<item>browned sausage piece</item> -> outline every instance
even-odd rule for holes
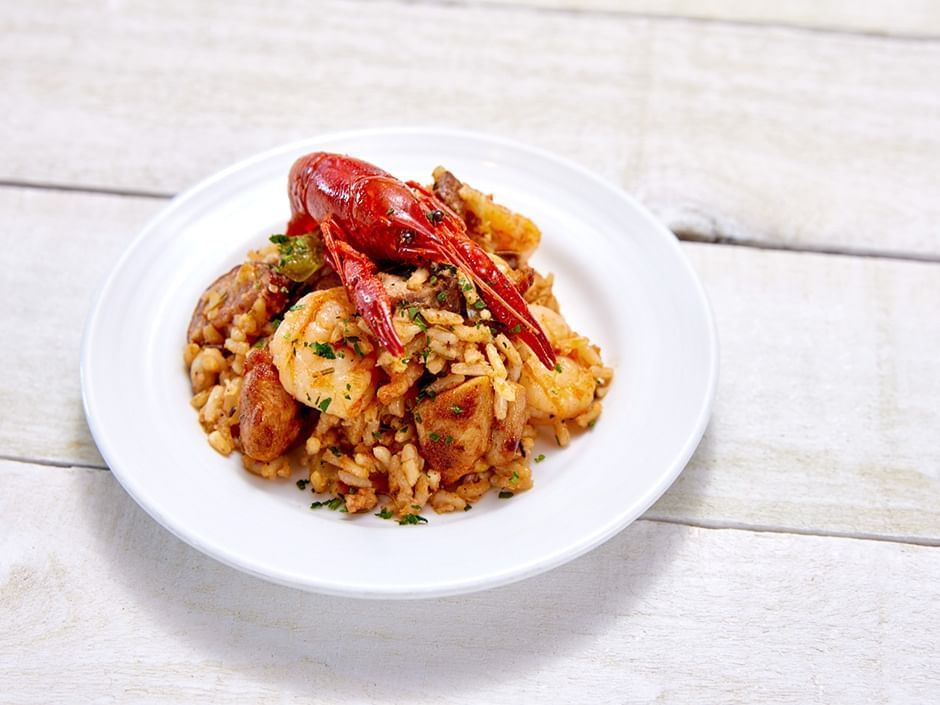
[[[239,406],[239,432],[243,453],[259,461],[270,461],[282,454],[298,436],[300,429],[299,404],[282,386],[270,353],[265,349],[253,349],[246,358],[246,372],[241,390]]]
[[[459,194],[459,190],[463,184],[451,173],[441,166],[438,166],[433,173],[434,180],[433,187],[433,192],[439,199],[459,216],[466,221],[467,211],[465,204]]]
[[[188,340],[200,345],[211,344],[221,344],[229,334],[231,324],[235,316],[250,311],[260,296],[264,300],[266,318],[270,320],[284,309],[288,301],[290,281],[267,264],[255,262],[247,262],[234,268],[214,281],[201,296],[193,313],[188,330]]]

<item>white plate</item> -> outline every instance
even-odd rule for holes
[[[331,135],[275,149],[229,168],[174,199],[133,241],[101,288],[86,326],[81,363],[83,397],[89,424],[103,457],[129,494],[163,526],[194,547],[231,566],[277,583],[331,594],[360,597],[413,598],[463,593],[509,583],[553,568],[599,545],[633,521],[670,486],[693,452],[705,428],[716,388],[718,352],[713,322],[703,289],[672,234],[624,192],[572,163],[516,143],[479,134],[445,130],[385,129]],[[543,443],[544,462],[533,466],[535,489],[501,501],[491,493],[470,511],[441,517],[428,510],[428,525],[404,526],[369,515],[356,517],[309,507],[313,495],[298,490],[293,481],[265,482],[244,471],[236,454],[226,460],[211,449],[189,404],[190,388],[181,358],[186,328],[195,302],[208,284],[283,227],[288,214],[286,184],[289,167],[298,156],[316,150],[344,152],[372,162],[403,179],[429,180],[433,167],[443,163],[461,179],[536,220],[544,237],[533,264],[556,275],[555,291],[568,322],[601,346],[605,360],[617,373],[598,425],[562,450]]]

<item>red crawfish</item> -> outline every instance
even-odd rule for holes
[[[392,322],[393,310],[388,294],[377,276],[377,261],[402,263],[415,266],[437,263],[454,265],[475,283],[483,300],[498,322],[518,333],[547,368],[555,367],[556,359],[552,346],[522,296],[509,279],[499,270],[481,247],[467,236],[463,221],[431,193],[417,183],[405,183],[369,163],[347,156],[316,151],[295,161],[289,176],[289,192],[292,214],[287,230],[287,236],[302,235],[319,227],[328,256],[355,306],[382,345],[394,355],[404,355],[404,348]]]

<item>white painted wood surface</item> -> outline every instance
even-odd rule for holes
[[[226,568],[180,543],[146,516],[105,471],[49,468],[0,461],[0,513],[7,526],[0,536],[0,597],[5,627],[0,632],[0,675],[5,703],[73,703],[83,701],[330,703],[438,702],[442,703],[565,702],[606,703],[860,703],[932,702],[940,684],[940,656],[935,607],[940,598],[940,553],[936,549],[885,542],[710,530],[640,520],[600,549],[543,577],[471,596],[413,602],[367,602],[318,596],[270,585]]]
[[[940,701],[940,402],[940,199],[940,45],[936,4],[915,0],[892,3],[795,2],[550,0],[284,3],[54,3],[43,0],[7,6],[0,17],[0,127],[8,138],[0,149],[0,296],[6,303],[0,365],[0,702],[404,702],[931,703]],[[175,192],[245,154],[321,131],[393,123],[440,124],[505,134],[570,156],[632,190],[684,237],[810,250],[880,253],[894,258],[823,255],[704,244],[683,245],[712,297],[722,345],[722,378],[714,415],[702,445],[677,483],[641,520],[603,547],[563,568],[507,588],[464,597],[409,603],[359,602],[303,594],[243,576],[191,550],[153,522],[122,491],[103,467],[81,412],[78,373],[79,339],[94,288],[130,238],[166,201],[127,196],[136,191]],[[42,185],[112,189],[111,195],[42,189]]]
[[[923,429],[940,428],[940,377],[936,370],[936,352],[940,347],[940,277],[935,264],[687,244],[685,249],[705,283],[715,311],[722,345],[722,380],[713,418],[701,447],[679,481],[648,515],[673,521],[880,537],[940,544],[940,443]],[[11,303],[9,318],[14,330],[32,331],[19,344],[0,348],[0,368],[11,371],[0,379],[0,403],[12,411],[0,427],[0,445],[5,455],[70,465],[104,465],[84,422],[77,373],[82,327],[94,288],[102,280],[126,242],[165,203],[151,199],[17,189],[0,189],[0,219],[10,236],[0,255],[0,268],[10,274],[0,284],[0,298]],[[31,260],[36,253],[45,253],[31,268],[16,265]],[[73,275],[61,277],[62,262],[70,262]],[[56,380],[56,394],[47,393],[49,379]]]
[[[0,128],[14,143],[0,162],[0,179],[175,192],[248,154],[327,130],[398,123],[443,125],[495,132],[557,151],[601,172],[638,196],[675,229],[691,237],[940,256],[940,170],[940,42],[879,38],[723,23],[691,23],[614,14],[536,12],[523,8],[332,0],[313,6],[303,0],[272,5],[221,1],[93,4],[39,1],[10,5],[0,17],[0,33],[15,40],[0,43],[0,82],[4,87]]]
[[[940,34],[940,6],[930,0],[896,0],[888,4],[879,0],[855,0],[849,3],[842,0],[790,0],[783,2],[744,0],[476,0],[480,3],[496,6],[523,5],[536,9],[584,12],[601,12],[640,15],[681,21],[687,19],[791,26],[838,32],[850,32],[937,38]]]

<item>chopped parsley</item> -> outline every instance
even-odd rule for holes
[[[306,489],[307,485],[310,483],[310,479],[301,479],[296,482],[298,489],[302,490]]]
[[[562,368],[560,364],[561,363],[556,363],[554,370],[555,372],[560,373],[562,372]]]
[[[334,456],[338,457],[342,454],[340,449],[336,446],[331,446],[330,449]]]
[[[388,519],[392,518],[393,514],[387,507],[383,507],[380,512],[379,512],[374,515],[382,519]]]
[[[348,511],[345,505],[345,499],[341,496],[337,496],[327,501],[315,501],[310,506],[310,510],[326,507],[331,510],[336,511],[338,510],[344,512]]]
[[[446,301],[447,297],[446,291],[442,291],[438,293],[436,297],[437,301],[442,303]]]
[[[440,435],[435,432],[432,432],[428,434],[431,441],[436,442],[440,440]]]
[[[394,209],[393,207],[389,207],[386,212],[386,216],[390,216],[394,214]]]
[[[254,343],[252,347],[256,349],[260,349],[265,347],[268,338],[262,337]]]
[[[398,523],[401,525],[408,525],[427,524],[429,520],[417,514],[405,514],[399,519]]]
[[[469,511],[472,509],[472,505],[468,503],[467,503],[464,508],[463,511]]]
[[[359,343],[359,336],[347,336],[343,339],[347,345],[351,343],[354,350],[360,357],[364,357],[364,354],[361,349]]]
[[[544,459],[545,461],[545,456],[544,454],[540,454],[534,458],[534,462],[537,463],[541,463]]]
[[[317,406],[322,412],[326,412],[330,405],[332,400],[329,396],[318,403]]]
[[[304,309],[306,305],[305,304],[297,303],[289,308],[288,311],[292,312],[295,311],[299,310]]]
[[[282,234],[273,234],[269,236],[269,241],[274,244],[283,244],[287,243],[289,239],[286,235]]]
[[[468,292],[473,289],[473,284],[468,281],[464,281],[464,282],[461,287],[463,292]]]
[[[510,477],[509,479],[510,483],[514,484],[518,482],[519,478],[518,472],[514,471]]]
[[[486,306],[485,302],[481,299],[476,299],[478,300],[473,303],[473,308],[479,311],[480,310],[484,309]]]
[[[597,422],[597,419],[594,419],[587,424],[588,429],[593,429],[595,426]]]
[[[414,418],[416,422],[421,423],[422,421],[422,417],[419,412],[415,411],[414,414]]]
[[[311,346],[315,353],[317,355],[326,359],[336,359],[336,355],[331,345],[327,343],[316,342]]]
[[[427,331],[428,325],[419,311],[416,307],[412,306],[408,308],[408,315],[411,321],[417,325],[422,332]]]
[[[521,329],[521,324],[517,324],[511,328],[510,331],[511,334],[516,334],[520,333]]]
[[[510,491],[502,491],[497,495],[501,499],[506,499],[514,497],[514,493]]]
[[[451,409],[454,414],[456,415],[460,415],[464,412],[463,408],[458,405],[452,405]]]
[[[447,435],[444,440],[445,440],[445,443],[449,445],[453,443],[453,438],[451,435]]]

